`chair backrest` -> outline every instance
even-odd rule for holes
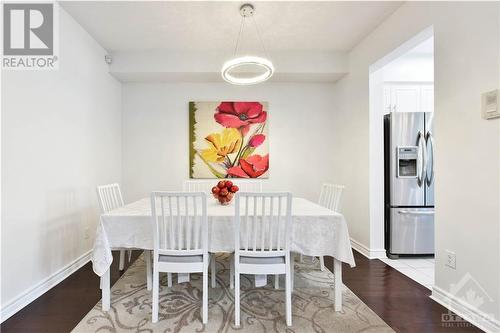
[[[239,179],[231,179],[239,188],[240,193],[241,192],[247,192],[258,193],[262,192],[262,182],[260,181],[241,180]]]
[[[188,192],[204,192],[210,195],[212,187],[214,187],[218,183],[219,179],[212,180],[190,180],[184,181],[183,186],[183,191]],[[245,180],[239,179],[226,179],[230,180],[238,186],[240,192],[262,192],[262,182],[260,181]]]
[[[235,255],[267,256],[273,256],[284,255],[290,248],[291,229],[292,223],[291,215],[292,203],[292,197],[291,193],[277,193],[237,192],[235,202]]]
[[[202,192],[152,192],[151,197],[151,205],[154,241],[154,251],[155,255],[161,254],[166,255],[191,255],[206,254],[208,250],[208,236],[207,215],[206,194]]]
[[[323,206],[336,212],[340,212],[340,203],[341,197],[344,187],[343,185],[329,184],[326,183],[322,185],[320,196],[319,199],[319,204]]]
[[[124,205],[124,204],[119,184],[115,183],[113,184],[102,185],[97,187],[97,193],[102,214],[115,209]]]
[[[211,193],[211,188],[217,184],[217,180],[215,179],[213,180],[188,180],[184,181],[183,186],[183,191],[186,192],[198,192]]]

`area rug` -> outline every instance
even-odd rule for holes
[[[284,280],[280,279],[280,289],[274,289],[274,277],[268,277],[268,286],[255,288],[253,276],[241,276],[241,327],[234,327],[234,290],[229,288],[229,255],[218,255],[217,289],[209,288],[209,296],[208,325],[203,325],[201,321],[201,275],[192,273],[190,282],[176,284],[175,274],[173,288],[167,288],[166,275],[161,274],[160,307],[159,322],[154,324],[151,321],[151,293],[147,290],[145,280],[145,263],[142,256],[126,271],[111,289],[111,309],[108,313],[101,311],[101,302],[97,303],[74,329],[73,333],[108,332],[160,332],[165,333],[190,332],[250,332],[254,333],[281,332],[314,333],[341,332],[365,332],[370,333],[395,332],[347,288],[343,286],[343,312],[335,312],[333,298],[333,275],[329,270],[320,271],[318,262],[306,259],[302,262],[295,262],[295,284],[292,296],[293,308],[293,326],[287,327],[285,321],[285,307]]]

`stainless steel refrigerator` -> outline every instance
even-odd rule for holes
[[[400,255],[427,255],[434,254],[434,170],[433,113],[414,112],[394,112],[384,116],[385,171],[385,244],[388,257],[394,258]]]

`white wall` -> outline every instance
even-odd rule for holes
[[[500,318],[500,269],[498,265],[500,253],[499,192],[500,145],[499,140],[499,120],[485,121],[480,116],[480,93],[498,88],[499,54],[499,3],[411,2],[405,4],[353,49],[350,55],[350,73],[335,86],[339,104],[333,120],[335,141],[344,143],[336,147],[335,154],[338,158],[332,172],[353,191],[345,193],[343,211],[349,224],[351,237],[370,248],[369,194],[369,175],[367,166],[369,162],[369,95],[368,86],[369,66],[423,30],[433,25],[435,34],[435,108],[436,166],[436,290],[449,292],[452,286],[470,273],[493,301],[484,296],[484,303],[477,307],[462,298],[462,306]],[[457,258],[457,270],[445,267],[445,250],[455,251]],[[484,295],[478,286],[471,286],[473,292]]]
[[[119,181],[121,177],[121,84],[108,74],[108,68],[103,59],[105,52],[65,11],[60,9],[60,66],[58,71],[3,71],[2,76],[2,213],[1,263],[2,315],[7,316],[29,298],[26,292],[36,292],[41,282],[89,251],[92,246],[98,213],[95,186],[100,183]],[[89,231],[88,239],[84,238],[86,227]]]
[[[123,88],[123,189],[126,200],[134,200],[148,195],[152,190],[165,189],[181,189],[183,179],[187,179],[189,175],[188,152],[188,101],[247,100],[259,100],[269,102],[270,174],[269,180],[263,180],[265,190],[292,190],[294,194],[317,200],[321,183],[327,181],[336,181],[332,171],[332,153],[334,149],[332,139],[332,122],[334,110],[333,86],[328,84],[299,84],[267,83],[250,87],[232,86],[224,83],[166,84],[125,84]]]

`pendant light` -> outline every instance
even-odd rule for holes
[[[245,4],[240,7],[240,14],[242,17],[238,36],[234,52],[234,58],[224,63],[221,70],[222,78],[229,83],[237,85],[249,85],[263,82],[269,79],[274,74],[274,67],[271,61],[263,57],[253,56],[246,56],[236,57],[241,36],[247,18],[251,18],[253,24],[260,41],[263,52],[266,53],[266,51],[260,33],[253,16],[255,12],[253,5],[249,4]],[[251,67],[263,72],[253,76],[238,76],[234,74],[237,70]]]

